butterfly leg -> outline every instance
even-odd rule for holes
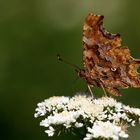
[[[101,87],[102,88],[105,95],[106,97],[107,95],[106,91],[102,83],[100,83]]]
[[[91,87],[92,86],[88,85],[88,89],[90,93],[92,98],[94,97],[93,94],[92,89],[91,91]]]

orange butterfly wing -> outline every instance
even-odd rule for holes
[[[84,69],[79,72],[79,75],[86,80],[87,84],[94,86],[103,87],[109,93],[115,96],[119,96],[120,95],[119,90],[119,88],[128,88],[129,86],[136,87],[140,87],[140,75],[136,70],[140,65],[140,60],[132,58],[128,47],[121,47],[121,44],[122,40],[119,34],[112,34],[106,31],[103,27],[103,19],[104,17],[100,15],[95,15],[91,13],[86,17],[83,28],[83,57]]]

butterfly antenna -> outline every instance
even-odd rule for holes
[[[71,63],[65,59],[61,56],[59,55],[61,54],[57,54],[57,58],[58,60],[63,62],[77,69],[78,70],[80,70],[80,68],[74,64]]]

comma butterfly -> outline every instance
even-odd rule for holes
[[[103,26],[103,19],[104,17],[100,15],[95,15],[91,13],[86,17],[83,28],[83,57],[84,69],[78,70],[78,75],[84,79],[85,79],[88,85],[91,86],[98,86],[96,87],[104,88],[104,90],[112,95],[116,96],[120,96],[119,88],[128,88],[129,86],[137,88],[140,88],[140,73],[137,72],[137,69],[140,65],[140,59],[135,59],[131,56],[129,48],[125,46],[123,48],[121,45],[122,40],[119,34],[112,34],[106,31]]]

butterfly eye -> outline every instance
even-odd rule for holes
[[[111,71],[116,71],[118,69],[114,68],[111,68]]]

